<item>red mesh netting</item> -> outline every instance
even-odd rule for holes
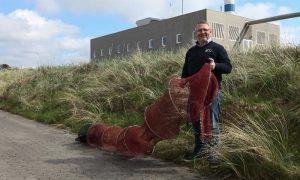
[[[211,105],[213,101],[217,95],[218,89],[218,83],[216,78],[211,71],[210,64],[204,64],[204,65],[199,72],[187,78],[183,79],[183,82],[188,85],[190,91],[189,95],[188,106],[188,120],[194,122],[200,120],[200,114],[202,111],[201,135],[202,135],[201,139],[204,141],[205,138],[211,138],[211,124],[210,113]]]
[[[146,108],[144,116],[145,123],[141,127],[145,128],[145,136],[149,137],[156,136],[156,138],[160,140],[174,138],[179,134],[180,126],[184,119],[186,113],[187,105],[188,93],[187,89],[181,88],[180,85],[181,80],[173,78],[169,83],[168,89],[160,99],[151,105]]]
[[[211,96],[214,95],[215,96],[215,92],[209,93],[208,94],[208,90],[212,91],[213,90],[209,85],[210,83],[214,83],[214,87],[217,82],[216,77],[212,75],[209,64],[205,64],[198,73],[194,74],[194,75],[184,79],[183,80],[188,86],[190,91],[189,96],[188,104],[189,104],[188,112],[189,116],[188,120],[194,122],[192,121],[196,121],[200,120],[200,111],[204,109],[205,104],[204,103],[208,104],[212,102],[211,100],[215,98],[216,97]],[[211,95],[209,96],[206,95]]]
[[[102,135],[101,142],[102,142],[101,149],[105,151],[112,151],[110,152],[116,151],[116,147],[118,138],[123,129],[123,128],[115,126],[111,127],[110,127],[105,130]]]
[[[201,138],[204,143],[204,138],[210,138],[211,136],[211,113],[210,111],[212,102],[213,102],[217,95],[218,91],[218,84],[217,80],[215,76],[211,76],[210,79],[210,83],[208,84],[208,88],[206,96],[204,103],[204,106],[202,112],[202,123],[201,127],[202,129]]]
[[[87,134],[87,143],[91,146],[102,146],[102,142],[101,140],[103,132],[108,128],[109,127],[107,127],[103,124],[96,124],[92,126],[88,129]]]
[[[125,129],[122,132],[119,136],[118,138],[117,147],[118,152],[123,155],[128,155],[135,156],[143,154],[151,154],[154,144],[149,141],[146,141],[143,137],[143,129],[139,126],[130,126]]]
[[[209,64],[205,64],[201,70],[193,76],[183,79],[174,78],[169,81],[168,89],[160,99],[146,108],[144,115],[144,123],[140,126],[131,126],[124,129],[117,127],[112,127],[108,128],[102,124],[97,124],[90,127],[87,133],[87,144],[100,146],[102,150],[109,151],[116,151],[121,154],[126,155],[135,156],[143,154],[151,154],[152,151],[155,144],[160,141],[166,139],[174,138],[179,134],[180,126],[184,120],[195,121],[200,120],[200,113],[202,110],[202,128],[205,135],[209,135],[211,130],[210,123],[210,106],[217,94],[218,84],[216,78],[211,72]]]

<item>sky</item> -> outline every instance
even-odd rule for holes
[[[90,39],[136,27],[135,21],[145,18],[152,17],[162,19],[178,16],[182,14],[182,9],[184,14],[204,9],[209,9],[219,11],[224,4],[224,0],[116,0],[10,0],[0,0],[0,64],[7,64],[13,67],[23,68],[44,66],[45,65],[53,66],[74,65],[89,62],[90,52]],[[254,19],[258,19],[290,13],[300,12],[300,0],[235,0],[236,15],[242,16]],[[272,22],[280,26],[282,44],[300,44],[300,17],[296,18]]]

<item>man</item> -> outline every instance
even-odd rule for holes
[[[209,63],[212,71],[216,77],[219,85],[218,94],[211,106],[211,119],[212,137],[209,143],[211,146],[216,145],[219,141],[219,137],[220,131],[219,127],[220,117],[220,108],[221,92],[221,88],[222,74],[228,74],[232,71],[232,66],[230,60],[226,51],[223,46],[212,41],[211,38],[212,31],[206,21],[201,21],[196,24],[195,31],[197,40],[196,45],[190,48],[187,52],[185,58],[185,62],[183,68],[182,74],[182,78],[188,77],[198,72],[202,67],[205,63]],[[192,124],[194,132],[195,140],[195,144],[193,152],[189,155],[185,157],[185,160],[188,161],[200,156],[203,152],[205,142],[202,142],[200,138],[201,132],[200,120],[192,120]]]

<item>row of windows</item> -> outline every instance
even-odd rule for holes
[[[125,44],[121,45],[118,45],[116,48],[116,53],[119,54],[123,51],[130,52],[135,49],[136,50],[141,51],[142,49],[142,45],[141,41],[137,41],[139,42],[134,43],[134,45],[130,43]],[[167,36],[163,36],[162,38],[161,36],[161,45],[162,47],[166,47],[168,42]],[[182,35],[180,34],[176,34],[176,44],[181,44],[182,42]],[[149,39],[148,42],[148,48],[150,49],[154,48],[154,41],[153,39]],[[112,55],[113,47],[110,47],[108,50],[108,54],[111,55]],[[100,56],[104,56],[104,50],[102,49],[100,49]],[[94,53],[94,57],[96,57],[95,51]],[[194,34],[194,32],[192,33]],[[194,35],[193,36],[194,39]]]
[[[122,52],[130,52],[134,50],[138,50],[139,51],[143,49],[141,41],[139,41],[133,44],[131,43],[116,46],[116,53],[119,54]],[[224,39],[224,24],[217,23],[213,22],[211,25],[213,30],[212,33],[212,37],[218,39]],[[233,41],[237,40],[240,34],[240,28],[236,26],[228,25],[228,30],[229,40]],[[257,31],[256,34],[256,43],[258,44],[262,44],[262,45],[266,43],[266,33],[262,31]],[[163,36],[162,38],[161,36],[161,47],[165,48],[168,44],[168,40],[167,36]],[[272,43],[277,43],[277,36],[274,34],[269,34],[269,42]],[[154,39],[149,39],[148,42],[147,47],[150,49],[154,48]],[[180,34],[176,34],[176,44],[178,44],[182,43],[182,35]],[[113,46],[108,49],[108,56],[112,55],[113,50]],[[196,41],[195,31],[193,31],[192,34],[192,40]],[[100,51],[100,56],[104,56],[104,51],[102,48]],[[95,51],[94,53],[94,57],[96,57]]]
[[[256,43],[260,45],[262,45],[266,44],[266,32],[261,31],[257,31],[256,34]],[[277,35],[273,34],[269,34],[269,38],[268,39],[270,43],[270,44],[274,44],[278,43],[278,40]]]
[[[216,23],[212,23],[212,29],[214,29],[212,36],[213,38],[222,39],[224,38],[224,25],[222,24]],[[132,44],[128,43],[127,44],[119,45],[116,48],[116,53],[120,55],[121,51],[126,52],[131,52],[134,48]],[[238,38],[239,34],[239,28],[234,26],[229,26],[229,39],[231,40],[235,40]],[[167,36],[163,36],[162,38],[161,36],[161,45],[162,47],[166,47],[168,42]],[[182,43],[182,35],[180,34],[176,34],[176,44],[178,44]],[[148,42],[148,48],[150,49],[154,48],[154,41],[153,39],[149,39]],[[142,49],[141,42],[139,41],[135,43],[135,49],[139,51]],[[108,55],[112,55],[113,50],[113,46],[108,49]],[[193,31],[192,34],[192,40],[196,41],[195,31]],[[100,51],[100,56],[104,56],[104,51],[102,48]],[[94,56],[96,56],[95,54],[94,52]]]
[[[221,39],[224,38],[224,25],[222,24],[216,23],[212,23],[212,27],[214,30],[212,36],[212,37]],[[123,51],[130,52],[135,48],[129,43],[125,44],[116,46],[116,50],[117,54],[120,54],[122,50]],[[229,26],[229,34],[230,40],[235,40],[238,38],[239,34],[239,28],[234,26]],[[166,47],[168,42],[167,36],[163,36],[162,38],[161,36],[161,45],[162,47]],[[182,35],[180,34],[176,34],[176,44],[178,44],[182,43]],[[153,39],[149,39],[148,42],[148,48],[150,49],[154,48],[154,41]],[[134,45],[136,46],[135,49],[139,51],[142,50],[141,42],[139,41]],[[192,34],[192,40],[196,41],[195,31],[193,31]],[[108,54],[111,55],[112,55],[113,47],[110,47],[108,50]],[[104,56],[104,51],[102,48],[100,51],[100,56]],[[94,52],[94,56],[96,56],[95,54]]]
[[[218,39],[224,39],[224,28],[225,30],[224,24],[216,23],[214,22],[211,24],[212,28],[212,37]],[[236,41],[238,39],[240,32],[240,28],[236,26],[229,25],[229,26],[228,30],[229,40],[234,41]]]
[[[218,39],[224,39],[224,24],[216,23],[212,23],[212,27],[213,31],[212,33],[212,37]],[[234,41],[235,41],[238,39],[240,32],[240,28],[236,26],[229,25],[228,33],[229,35],[229,40]],[[262,31],[257,31],[256,34],[256,39],[257,44],[266,44],[266,33]],[[269,42],[272,43],[277,43],[278,39],[277,35],[273,34],[269,34]]]

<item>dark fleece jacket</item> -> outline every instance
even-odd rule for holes
[[[187,51],[185,58],[185,62],[183,68],[182,74],[182,78],[185,78],[190,76],[198,72],[202,67],[205,63],[209,63],[208,57],[209,58],[213,58],[216,64],[215,68],[213,71],[219,83],[222,81],[222,74],[228,74],[232,71],[232,66],[230,60],[226,51],[223,46],[212,41],[210,41],[210,42],[202,47],[199,46],[198,43]]]

